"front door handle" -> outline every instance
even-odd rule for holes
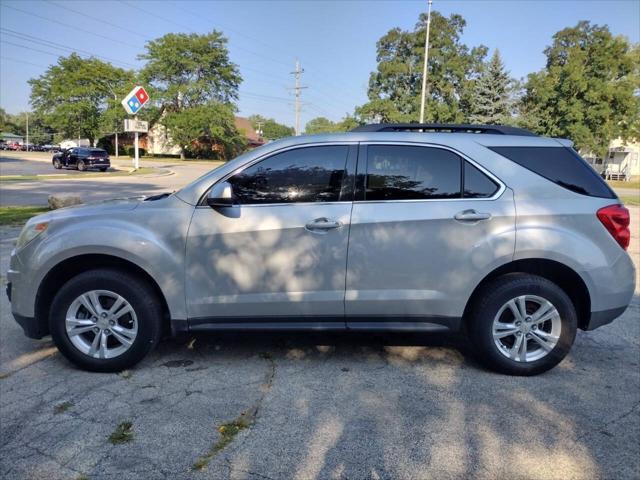
[[[324,217],[320,217],[306,224],[305,227],[308,230],[314,232],[324,232],[341,227],[343,225],[339,222],[330,220]]]
[[[467,221],[472,222],[484,220],[487,220],[491,218],[491,213],[482,213],[472,209],[470,210],[466,210],[459,212],[455,214],[454,218],[459,221]]]

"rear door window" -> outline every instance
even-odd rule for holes
[[[367,152],[367,168],[365,184],[365,199],[369,201],[396,200],[444,199],[461,197],[461,180],[462,158],[451,151],[436,148],[400,145],[369,145]]]
[[[613,192],[604,181],[578,154],[574,149],[566,147],[488,147],[493,151],[511,160],[537,174],[567,189],[577,193],[594,197],[611,198],[617,198]]]

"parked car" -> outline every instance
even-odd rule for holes
[[[534,375],[558,365],[571,349],[578,328],[589,331],[609,323],[625,311],[634,293],[635,269],[626,249],[630,239],[629,214],[611,189],[564,140],[540,137],[525,130],[498,126],[384,124],[362,127],[349,133],[286,138],[248,152],[172,194],[67,208],[36,216],[26,223],[12,255],[7,279],[13,314],[28,336],[37,339],[49,333],[64,356],[82,368],[95,371],[116,371],[134,366],[159,342],[162,333],[274,330],[410,332],[464,331],[480,359],[489,367],[508,374]]]
[[[76,168],[82,172],[91,168],[96,168],[103,172],[107,170],[110,166],[110,159],[106,150],[94,148],[74,147],[53,155],[52,162],[55,169],[68,168]]]
[[[12,143],[8,145],[8,150],[18,151],[21,150],[22,146],[21,144],[16,143]]]

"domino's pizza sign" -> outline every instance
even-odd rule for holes
[[[128,114],[134,115],[148,102],[149,98],[148,94],[142,86],[136,86],[121,102]]]

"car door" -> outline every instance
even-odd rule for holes
[[[235,324],[239,322],[248,327],[253,322],[306,322],[310,325],[344,327],[344,295],[347,250],[357,147],[343,144],[324,144],[292,148],[275,153],[254,163],[224,179],[232,186],[234,206],[214,209],[206,205],[195,208],[187,239],[186,266],[187,307],[191,326]]]
[[[80,150],[77,148],[72,148],[66,152],[66,166],[75,166],[77,163],[78,151]]]
[[[494,176],[472,161],[447,148],[404,144],[369,144],[360,146],[357,188],[353,209],[349,245],[345,303],[348,328],[396,328],[423,329],[456,328],[471,293],[482,277],[502,262],[512,258],[515,244],[515,211],[512,192]]]

